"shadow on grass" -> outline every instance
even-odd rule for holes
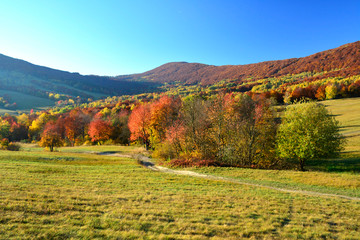
[[[317,171],[334,172],[351,172],[360,173],[360,156],[342,156],[344,157],[333,159],[324,159],[308,161],[306,165],[308,165],[305,167],[309,170]]]

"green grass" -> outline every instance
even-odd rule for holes
[[[3,115],[7,113],[11,115],[17,115],[17,112],[13,110],[6,109],[2,108],[0,108],[0,115]]]
[[[12,152],[0,151],[0,235],[0,239],[62,239],[66,238],[81,239],[206,239],[222,239],[257,238],[278,239],[299,238],[303,239],[316,238],[341,238],[356,239],[360,237],[360,202],[331,198],[314,197],[298,194],[290,194],[262,188],[237,185],[232,183],[153,172],[138,165],[131,159],[80,153],[85,152],[117,151],[126,154],[131,154],[142,150],[135,147],[107,146],[94,146],[90,147],[60,148],[58,152],[50,153],[36,148],[31,151]],[[354,184],[347,176],[340,175],[333,182],[349,181]],[[293,172],[285,172],[285,177],[289,177]],[[294,176],[306,180],[307,176]],[[244,169],[251,175],[252,170]],[[28,146],[28,150],[35,146]]]
[[[356,155],[360,156],[360,98],[349,98],[343,99],[330,100],[322,102],[335,116],[338,121],[340,122],[343,127],[341,131],[346,137],[348,141],[345,151],[350,154]]]
[[[348,99],[344,99],[330,100],[322,102],[332,113],[340,123],[342,127],[341,132],[346,137],[347,141],[344,151],[338,159],[324,159],[309,161],[306,164],[307,172],[266,170],[233,168],[210,168],[192,169],[198,172],[233,178],[246,182],[286,188],[314,191],[325,193],[332,193],[360,197],[360,104],[360,98],[352,98]]]
[[[35,111],[35,109],[39,109],[43,107],[49,107],[54,106],[54,100],[51,100],[44,98],[37,97],[22,93],[12,91],[4,90],[0,90],[0,96],[6,94],[11,97],[11,102],[16,102],[17,104],[17,110],[31,110],[33,107]]]
[[[132,159],[92,154],[96,152],[116,152],[126,155],[144,153],[143,149],[133,146],[87,146],[59,148],[52,154],[33,144],[22,144],[22,152],[0,151],[0,239],[200,239],[298,239],[360,239],[360,202],[334,197],[320,197],[291,193],[286,193],[264,188],[241,185],[228,182],[154,172],[140,166]],[[246,182],[286,188],[339,194],[360,197],[360,135],[356,135],[360,128],[360,99],[343,99],[324,102],[344,126],[342,130],[348,140],[348,144],[340,159],[308,161],[307,172],[228,168],[193,168],[194,171],[233,178]]]

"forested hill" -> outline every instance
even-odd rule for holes
[[[145,73],[123,76],[118,76],[117,79],[138,80],[150,80],[154,82],[169,83],[178,82],[188,84],[194,84],[199,83],[203,85],[207,85],[214,84],[225,79],[237,80],[241,82],[249,78],[260,79],[283,76],[289,74],[297,74],[305,72],[330,72],[322,77],[342,76],[346,77],[360,74],[360,41],[344,45],[337,48],[317,53],[306,57],[264,62],[244,65],[232,65],[216,66],[197,63],[176,62],[168,63]]]
[[[53,69],[46,67],[35,65],[22,60],[13,58],[0,54],[0,109],[4,103],[8,107],[14,103],[18,104],[12,108],[16,109],[22,104],[20,99],[30,99],[30,103],[25,103],[31,108],[36,108],[37,104],[31,107],[31,100],[37,98],[37,100],[42,99],[48,100],[44,106],[49,105],[49,101],[52,102],[62,100],[76,99],[79,100],[78,96],[83,100],[90,98],[95,99],[104,96],[136,94],[154,91],[157,84],[149,82],[130,82],[122,80],[118,80],[110,77],[90,75],[81,75],[78,73],[72,73]]]
[[[60,106],[72,105],[74,103],[81,103],[109,96],[131,95],[164,91],[174,94],[186,95],[198,91],[209,94],[213,94],[220,91],[241,92],[249,92],[257,94],[267,94],[277,98],[280,103],[290,97],[292,101],[304,97],[321,100],[342,97],[360,96],[360,40],[329,50],[317,53],[306,57],[264,62],[244,65],[232,65],[216,66],[197,63],[175,62],[166,64],[144,73],[118,76],[114,77],[87,75],[82,75],[35,65],[25,61],[5,56],[0,54],[0,108],[15,110],[30,109],[39,107]],[[166,85],[162,87],[162,83],[175,83]],[[184,87],[184,84],[195,86]]]

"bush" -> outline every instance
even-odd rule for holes
[[[19,151],[21,147],[21,145],[17,143],[10,143],[7,148],[7,150],[12,151]]]
[[[9,145],[9,140],[6,138],[5,138],[1,140],[0,143],[1,149],[6,150],[7,150],[7,149]]]
[[[115,143],[112,139],[108,139],[108,140],[102,142],[102,145],[114,145]]]
[[[89,146],[94,145],[94,143],[88,140],[87,140],[82,144],[85,146]]]
[[[219,164],[214,160],[203,159],[193,158],[185,159],[187,158],[178,158],[180,159],[175,159],[170,161],[170,165],[174,167],[202,167],[215,166],[219,166]]]
[[[158,158],[164,160],[169,160],[174,158],[178,156],[175,155],[177,155],[175,150],[170,144],[165,142],[166,143],[158,144],[153,152],[152,157],[154,158]]]

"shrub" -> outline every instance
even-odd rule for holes
[[[12,151],[19,151],[21,147],[21,145],[17,143],[9,143],[8,148],[7,146],[7,150]]]
[[[6,138],[4,138],[0,141],[1,149],[6,150],[7,150],[7,149],[9,145],[9,140]]]
[[[153,152],[152,157],[154,158],[158,158],[163,160],[167,160],[174,159],[176,156],[176,152],[175,150],[169,143],[165,142],[166,143],[158,144]]]
[[[103,142],[102,141],[102,145],[114,145],[115,144],[114,140],[110,139],[107,140]]]
[[[169,164],[174,167],[198,167],[219,166],[219,164],[214,160],[205,159],[191,158],[177,158],[179,159],[175,159],[171,160]]]
[[[90,146],[95,144],[91,141],[89,140],[87,140],[82,144],[85,146]]]

